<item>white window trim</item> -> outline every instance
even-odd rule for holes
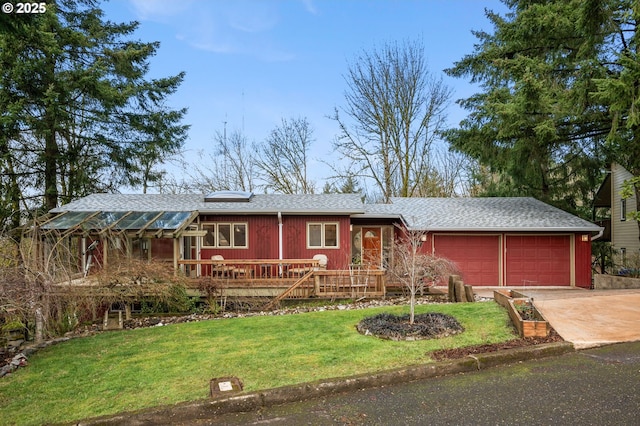
[[[306,229],[306,243],[307,249],[340,249],[340,227],[339,222],[307,222]],[[314,225],[321,225],[321,245],[315,246],[310,245],[310,227]],[[336,246],[326,246],[325,225],[332,225],[336,227]]]
[[[215,242],[213,246],[209,245],[205,245],[205,237],[201,237],[201,248],[206,249],[249,249],[249,227],[247,222],[205,222],[201,223],[201,229],[204,229],[205,226],[214,226]],[[221,225],[229,225],[231,230],[230,234],[231,242],[229,246],[223,246],[219,245],[219,237],[218,239],[219,232],[218,227]],[[245,229],[245,245],[239,246],[235,245],[234,234],[234,227],[238,225],[244,225]]]
[[[627,204],[626,199],[621,199],[621,215],[620,220],[622,221],[626,221]]]

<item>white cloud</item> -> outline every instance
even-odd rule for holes
[[[228,23],[231,28],[244,32],[253,33],[264,32],[273,29],[278,22],[277,3],[269,1],[234,1],[229,3],[227,11]]]
[[[162,23],[174,30],[176,38],[197,49],[220,54],[237,54],[253,56],[264,61],[278,62],[291,60],[294,56],[277,42],[272,34],[280,23],[279,2],[254,0],[226,1],[180,0],[130,0],[138,19]]]
[[[318,10],[316,6],[315,5],[313,0],[302,0],[303,6],[304,4],[306,11],[314,15],[316,15],[318,14]]]
[[[174,0],[129,0],[134,10],[137,15],[137,19],[159,21],[164,22],[168,18],[179,14],[190,9],[194,3],[193,0],[182,0],[178,1]]]

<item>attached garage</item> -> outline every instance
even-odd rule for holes
[[[402,224],[409,230],[427,232],[428,250],[435,254],[452,260],[458,265],[465,283],[478,286],[572,286],[589,288],[591,284],[591,238],[602,231],[601,227],[533,198],[517,197],[501,197],[497,198],[392,198],[391,204],[368,207],[366,217],[390,217],[393,213],[398,214]]]
[[[571,235],[507,235],[505,239],[505,254],[506,286],[562,286],[571,284],[571,267],[572,263],[571,248]]]
[[[433,237],[433,252],[438,256],[447,258],[455,262],[462,272],[462,277],[465,283],[472,285],[489,286],[495,286],[499,285],[499,276],[500,270],[499,265],[500,251],[499,247],[500,239],[499,235],[457,235],[435,234]]]

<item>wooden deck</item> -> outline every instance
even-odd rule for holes
[[[353,267],[347,270],[328,270],[320,268],[317,260],[297,259],[273,260],[181,260],[177,262],[188,277],[194,277],[193,283],[204,284],[222,296],[272,297],[276,301],[285,299],[381,297],[385,296],[385,271],[360,267]]]
[[[320,268],[317,261],[308,259],[288,259],[284,260],[232,260],[219,261],[205,260],[181,260],[177,262],[187,277],[187,292],[192,296],[207,297],[211,295],[218,297],[251,297],[268,298],[272,304],[282,300],[319,298],[323,299],[346,299],[377,298],[386,296],[386,271],[353,266],[346,270],[328,270]],[[147,283],[143,286],[133,286],[131,293],[123,286],[104,285],[90,275],[56,285],[52,293],[63,295],[73,291],[91,297],[112,296],[115,291],[124,298],[135,299],[145,295],[153,295],[155,285]]]

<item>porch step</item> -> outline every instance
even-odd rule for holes
[[[109,313],[109,311],[106,311],[104,316],[103,323],[103,330],[118,330],[123,329],[123,314],[121,310],[116,313]]]

